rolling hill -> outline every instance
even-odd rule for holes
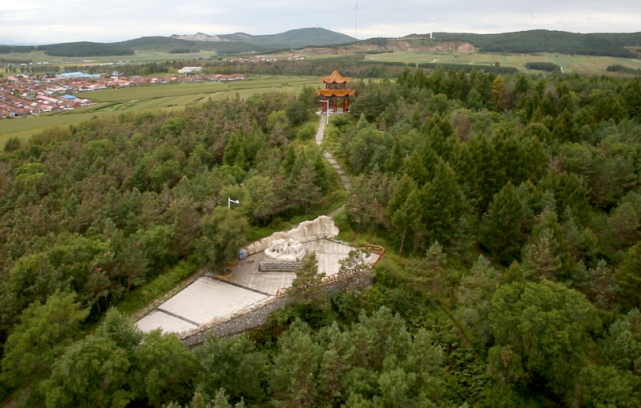
[[[319,27],[317,28],[307,28],[291,30],[280,34],[253,36],[245,40],[245,42],[264,49],[273,49],[296,48],[307,46],[320,46],[345,44],[357,41],[355,38]]]
[[[292,30],[282,33],[270,35],[259,35],[255,36],[244,33],[237,33],[225,35],[209,35],[202,33],[197,33],[193,35],[172,35],[171,38],[176,39],[192,41],[219,42],[243,42],[251,45],[263,50],[273,50],[291,48],[297,48],[309,46],[324,46],[345,44],[357,41],[357,39],[346,35],[322,28],[318,27],[314,28],[305,28]]]
[[[126,41],[111,43],[79,42],[43,45],[29,48],[23,52],[44,51],[50,55],[72,57],[112,56],[131,55],[137,50],[159,51],[177,53],[204,51],[215,51],[219,54],[227,54],[253,52],[267,52],[280,49],[297,48],[308,46],[328,46],[352,42],[357,40],[349,36],[321,28],[303,28],[272,35],[253,36],[243,33],[237,33],[213,36],[202,33],[191,35],[174,35],[170,37],[158,36],[143,37]],[[8,46],[0,46],[0,53],[21,52],[24,47]]]
[[[558,31],[538,30],[498,34],[443,33],[434,33],[435,37],[442,41],[463,41],[468,42],[479,48],[480,52],[534,53],[547,52],[557,53],[622,57],[629,57],[635,54],[625,47],[641,45],[641,33],[604,33],[582,34]],[[429,36],[423,35],[424,39]]]
[[[495,34],[453,33],[434,33],[434,38],[430,39],[429,34],[411,34],[407,36],[398,38],[372,38],[347,44],[321,47],[311,46],[298,51],[303,54],[332,54],[375,53],[399,51],[416,52],[433,52],[452,51],[494,53],[553,53],[621,57],[639,57],[641,54],[638,49],[641,48],[641,33],[606,33],[584,34],[543,30]]]
[[[349,36],[322,28],[304,28],[271,35],[252,35],[240,32],[226,35],[211,35],[200,33],[190,35],[156,36],[144,37],[110,44],[83,42],[46,45],[35,47],[0,46],[0,53],[28,53],[35,49],[52,55],[85,57],[92,56],[130,55],[136,50],[143,50],[179,53],[202,51],[215,51],[219,54],[258,52],[268,52],[287,49],[299,49],[301,53],[314,54],[334,54],[371,53],[401,51],[420,52],[456,50],[466,52],[527,53],[552,53],[623,57],[641,57],[641,33],[603,33],[583,34],[558,31],[538,30],[497,34],[451,33],[434,33],[435,39],[430,39],[428,34],[413,34],[399,38],[373,38],[361,41]]]
[[[220,54],[240,53],[244,52],[259,51],[257,47],[251,45],[243,42],[229,41],[222,41],[218,42],[208,41],[193,41],[185,40],[169,37],[156,36],[154,37],[143,37],[114,44],[136,50],[149,50],[170,52],[174,50],[186,49],[195,50],[214,50]]]
[[[120,45],[116,43],[112,44],[97,43],[91,42],[73,42],[75,43],[52,44],[50,45],[38,46],[36,50],[45,51],[46,54],[54,56],[73,57],[100,56],[116,56],[133,55],[135,50]]]

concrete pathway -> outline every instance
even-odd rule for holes
[[[351,190],[351,186],[350,179],[340,165],[336,161],[330,153],[326,152],[322,154],[330,164],[337,172],[343,183],[347,191]],[[324,137],[324,131],[326,126],[327,118],[327,113],[322,113],[319,127],[316,136],[316,141],[319,146],[321,145]]]

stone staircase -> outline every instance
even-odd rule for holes
[[[326,152],[322,154],[325,158],[336,171],[341,179],[347,191],[351,191],[351,186],[350,179],[340,165],[335,160],[330,153]],[[326,125],[327,117],[325,112],[321,116],[319,127],[316,136],[316,141],[319,146],[321,145],[324,136],[324,132]]]

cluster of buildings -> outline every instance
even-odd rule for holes
[[[258,63],[273,62],[277,62],[279,58],[272,57],[268,57],[257,55],[258,56],[244,57],[239,57],[229,58],[225,60],[228,62],[237,62],[241,63],[250,62]]]
[[[0,118],[26,116],[49,112],[73,109],[94,104],[92,100],[81,98],[74,95],[79,89],[80,85],[71,86],[71,82],[78,81],[70,78],[49,78],[34,76],[15,75],[17,76],[7,76],[6,80],[0,82]]]
[[[228,75],[220,74],[216,74],[212,76],[210,80],[213,82],[236,81],[239,80],[245,80],[246,78],[247,77],[243,74],[232,74]]]
[[[237,57],[225,59],[226,62],[235,62],[242,63],[247,62],[260,63],[273,62],[277,62],[280,60],[275,57],[267,57],[259,55],[258,56],[244,57]],[[306,58],[298,55],[292,55],[288,57],[284,57],[282,58],[288,61],[296,61],[303,60]]]
[[[173,82],[191,83],[233,81],[246,79],[245,75],[241,74],[224,75],[220,74],[212,75],[197,75],[162,77],[146,77],[138,76],[128,77],[120,76],[118,72],[114,72],[112,76],[91,75],[80,72],[72,72],[58,75],[54,78],[35,75],[31,76],[23,75],[9,76],[5,78],[0,78],[0,118],[29,116],[49,112],[75,109],[80,107],[96,104],[93,100],[87,99],[77,96],[81,92],[112,88],[165,84]]]

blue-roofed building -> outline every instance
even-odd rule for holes
[[[99,78],[102,76],[98,74],[94,75],[90,74],[86,74],[82,72],[72,72],[70,73],[65,73],[57,75],[57,77],[62,78]]]

